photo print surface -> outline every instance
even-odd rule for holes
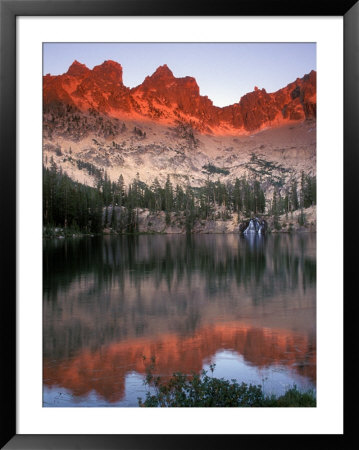
[[[44,43],[43,48],[43,407],[161,407],[194,406],[201,407],[316,406],[316,44],[310,43]]]

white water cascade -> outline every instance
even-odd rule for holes
[[[251,219],[248,226],[244,231],[243,233],[246,235],[249,234],[264,234],[265,230],[264,223],[259,220],[258,218],[253,218],[255,219]]]

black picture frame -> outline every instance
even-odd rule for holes
[[[4,263],[1,271],[2,365],[3,384],[1,407],[3,411],[1,426],[1,446],[7,449],[68,449],[72,448],[95,449],[142,449],[227,448],[231,446],[266,445],[272,447],[302,446],[315,447],[324,439],[329,439],[335,448],[345,448],[354,429],[356,414],[347,413],[351,403],[355,401],[355,389],[351,382],[358,373],[356,367],[357,357],[350,343],[356,341],[356,308],[355,293],[346,299],[344,312],[345,338],[345,387],[344,396],[345,414],[344,435],[142,435],[16,435],[16,219],[16,17],[21,16],[228,16],[342,16],[344,20],[344,223],[347,237],[344,242],[345,269],[344,276],[345,293],[356,292],[349,287],[355,278],[356,265],[349,262],[356,247],[356,229],[353,215],[358,204],[355,191],[359,162],[358,140],[359,134],[359,3],[354,0],[335,2],[302,0],[298,2],[259,0],[241,0],[236,3],[224,0],[218,3],[209,1],[204,5],[194,1],[140,0],[0,0],[0,143],[1,253]],[[343,219],[339,217],[335,220],[340,227]]]

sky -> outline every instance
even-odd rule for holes
[[[91,69],[107,60],[113,60],[121,64],[123,69],[123,83],[131,88],[141,84],[147,75],[151,75],[160,65],[167,64],[176,77],[193,76],[199,85],[201,95],[207,95],[216,106],[225,106],[238,102],[243,95],[254,90],[255,86],[268,92],[274,92],[307,73],[316,69],[316,43],[311,43],[43,43],[43,74],[59,75],[66,72],[75,59]]]

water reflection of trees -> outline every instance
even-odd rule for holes
[[[147,336],[168,331],[183,334],[194,332],[200,325],[216,321],[218,317],[234,319],[242,318],[244,313],[249,317],[273,316],[274,312],[279,311],[284,324],[293,320],[293,310],[303,306],[315,308],[315,235],[273,236],[245,239],[235,235],[203,235],[199,236],[126,236],[44,242],[44,354],[60,357],[84,347],[96,348],[104,343],[131,337]]]
[[[95,288],[100,291],[116,282],[122,284],[126,275],[132,284],[137,284],[151,277],[156,287],[165,281],[170,291],[174,285],[185,281],[190,284],[198,274],[206,283],[208,295],[228,289],[228,283],[234,279],[238,285],[251,288],[262,283],[268,275],[283,289],[297,289],[299,284],[303,286],[314,285],[316,278],[316,263],[314,258],[306,255],[306,246],[314,246],[313,236],[282,236],[242,238],[236,235],[226,236],[126,236],[102,238],[82,239],[67,241],[46,241],[44,245],[44,288],[45,298],[56,298],[57,289],[65,289],[75,280],[90,273],[96,278]],[[261,286],[269,294],[273,292],[274,286],[269,282]]]

